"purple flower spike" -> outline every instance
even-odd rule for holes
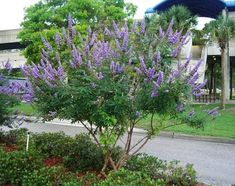
[[[48,116],[53,117],[55,117],[57,113],[56,111],[49,111]]]
[[[59,33],[56,33],[55,38],[55,42],[58,48],[60,45],[61,38]]]
[[[140,29],[140,33],[145,33],[145,21],[143,19],[141,22]]]
[[[157,83],[159,86],[163,83],[164,75],[162,71],[160,71],[158,75]]]
[[[157,62],[158,66],[161,61],[161,54],[159,50],[157,53]]]
[[[141,70],[143,71],[147,71],[147,69],[146,65],[144,61],[144,57],[140,57],[140,62]]]
[[[27,102],[29,103],[33,102],[34,94],[30,89],[29,92],[28,92],[22,96],[22,99]],[[31,91],[31,92],[30,93],[30,91]]]
[[[109,29],[107,28],[105,28],[104,33],[105,35],[110,36],[112,35]]]
[[[202,62],[202,60],[199,60],[192,70],[191,70],[189,74],[191,75],[189,76],[193,76],[196,72],[197,73],[198,70]]]
[[[217,107],[215,108],[214,108],[210,110],[209,109],[207,113],[209,113],[207,114],[213,117],[215,117],[219,115],[219,108]]]
[[[165,36],[165,34],[161,26],[160,25],[159,30],[160,39],[163,39]]]
[[[182,47],[178,46],[173,50],[171,56],[172,54],[172,57],[176,58],[179,54],[181,48]]]
[[[101,80],[104,78],[103,74],[104,73],[100,72],[98,74],[98,79]]]
[[[8,59],[6,63],[3,63],[4,68],[9,71],[7,72],[9,72],[12,70],[12,66],[9,59]]]
[[[153,90],[151,94],[152,99],[153,98],[158,96],[158,94],[156,90]]]
[[[125,31],[123,39],[122,51],[126,51],[127,49],[129,37],[128,28],[127,31]]]
[[[188,117],[191,118],[195,115],[195,111],[193,110],[188,113]]]
[[[199,74],[197,73],[196,72],[193,76],[193,77],[190,78],[188,82],[190,85],[194,85],[198,79],[199,78]]]
[[[113,28],[115,32],[115,33],[118,37],[119,39],[120,35],[120,32],[118,27],[115,21],[113,21]]]
[[[135,67],[135,69],[138,75],[141,75],[142,73],[142,72],[139,68]]]
[[[94,45],[95,42],[97,38],[95,33],[93,33],[92,36],[90,43],[90,46]]]
[[[49,42],[48,43],[42,35],[41,38],[41,39],[43,43],[45,48],[46,48],[50,51],[53,51],[53,49]]]
[[[147,72],[147,75],[149,79],[153,79],[155,75],[155,69],[153,68],[149,68]]]
[[[132,33],[134,33],[136,32],[137,25],[137,22],[135,20],[132,25],[132,31],[131,29]]]
[[[170,23],[166,32],[166,33],[168,36],[172,34],[172,29],[174,24],[174,20],[172,19]]]
[[[74,37],[76,34],[74,29],[73,26],[72,18],[70,14],[68,16],[68,26],[69,34],[71,38],[75,38]]]
[[[177,105],[177,109],[179,112],[183,112],[185,109],[183,104],[181,103]]]

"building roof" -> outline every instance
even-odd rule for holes
[[[201,17],[205,17],[216,18],[226,6],[229,11],[235,11],[235,0],[161,0],[163,1],[159,3],[155,6],[151,8],[148,8],[145,13],[153,13],[157,11],[159,12],[164,11],[170,8],[171,6],[176,5],[181,5],[185,6],[195,15],[197,15]]]

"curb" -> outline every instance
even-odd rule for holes
[[[187,140],[202,141],[207,142],[220,143],[231,144],[235,145],[235,139],[224,138],[216,137],[200,136],[196,136],[184,134],[179,133],[169,132],[162,131],[159,136],[166,137],[174,139],[183,139]]]
[[[231,144],[235,145],[235,139],[223,138],[218,137],[202,136],[196,136],[184,134],[178,133],[161,131],[159,135],[158,136],[170,138],[175,139],[181,139],[198,141],[211,142],[216,143],[220,143]],[[47,124],[57,125],[68,126],[72,126],[81,128],[85,128],[84,127],[82,124],[76,123],[72,124],[69,120],[60,120],[56,119],[53,121],[47,122],[43,122],[39,119],[35,117],[26,117],[29,122],[34,122],[34,121]],[[143,129],[139,128],[134,128],[134,133],[142,135],[147,133],[147,131]]]

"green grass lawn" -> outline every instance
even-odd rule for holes
[[[226,110],[220,112],[221,115],[219,116],[214,120],[210,121],[205,125],[204,129],[195,129],[190,127],[186,125],[182,125],[169,128],[164,131],[166,131],[192,135],[209,136],[219,137],[228,138],[235,138],[235,105],[226,105]],[[146,118],[145,120],[140,123],[139,127],[142,128],[147,129],[147,126],[150,121],[150,118]],[[206,106],[206,109],[213,108],[219,105],[217,104],[214,104]],[[195,110],[200,110],[202,109],[202,105],[194,105]],[[155,121],[159,118],[155,117]],[[203,109],[205,109],[205,106],[203,106]]]
[[[25,115],[35,115],[36,112],[32,105],[30,104],[25,103],[21,102],[20,104],[14,107],[14,110],[18,110],[19,111]]]
[[[226,105],[226,110],[222,111],[220,116],[206,124],[204,129],[196,129],[183,125],[172,127],[167,129],[166,131],[175,132],[179,133],[195,135],[208,136],[212,136],[228,138],[235,138],[235,105]],[[35,110],[30,104],[22,103],[13,109],[18,110],[22,112],[26,115],[35,115],[36,111]],[[148,117],[139,124],[138,127],[146,129],[150,121],[150,117]],[[213,105],[204,106],[203,105],[203,109],[209,109],[218,106],[218,104],[211,104]],[[202,110],[202,105],[194,105],[195,110]],[[155,117],[155,121],[159,118]]]

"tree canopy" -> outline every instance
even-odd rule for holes
[[[75,29],[78,28],[82,35],[84,34],[87,29],[89,24],[93,29],[98,29],[102,28],[106,25],[110,24],[113,20],[118,21],[131,18],[134,14],[136,10],[136,6],[130,3],[125,3],[124,0],[42,0],[37,3],[25,9],[25,15],[24,20],[21,24],[22,30],[18,36],[25,45],[27,46],[24,52],[24,56],[26,57],[28,62],[32,62],[36,63],[40,61],[40,52],[42,48],[42,42],[40,38],[42,34],[50,43],[54,43],[54,36],[56,32],[60,31],[62,27],[67,27],[68,25],[67,19],[69,14],[73,17],[72,22],[77,25]]]

